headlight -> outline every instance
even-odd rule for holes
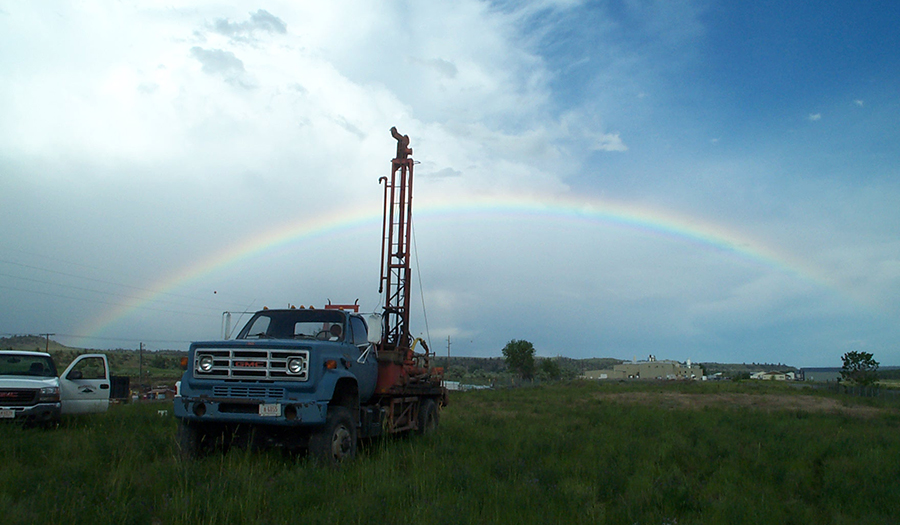
[[[305,367],[305,359],[297,357],[293,357],[288,359],[287,364],[288,372],[295,375],[300,374],[304,371]]]
[[[56,402],[60,401],[59,388],[55,386],[51,387],[45,387],[40,389],[39,396],[39,402]]]
[[[201,372],[207,373],[211,371],[213,367],[214,363],[213,356],[209,355],[204,355],[199,358],[198,363],[198,370]]]

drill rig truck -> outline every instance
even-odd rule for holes
[[[358,440],[400,432],[429,433],[437,428],[441,408],[447,404],[447,391],[442,384],[443,369],[431,367],[432,356],[424,340],[413,338],[409,331],[410,270],[413,170],[409,137],[390,129],[398,145],[390,176],[378,179],[384,188],[380,293],[384,294],[383,312],[362,316],[357,304],[328,304],[321,308],[264,309],[255,313],[233,340],[192,342],[174,405],[182,456],[193,459],[211,449],[233,446],[280,446],[307,450],[314,459],[327,464],[336,464],[355,457]]]

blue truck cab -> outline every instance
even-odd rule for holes
[[[371,335],[365,318],[350,309],[286,309],[265,309],[255,313],[234,340],[195,342],[190,346],[187,364],[174,405],[174,414],[179,420],[179,440],[184,456],[194,457],[213,447],[227,447],[233,445],[278,445],[308,448],[311,454],[329,462],[354,456],[357,436],[379,434],[383,412],[376,404],[369,404],[375,391],[378,371],[374,342],[381,338],[380,320]]]

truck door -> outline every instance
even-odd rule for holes
[[[78,357],[67,367],[59,379],[61,413],[66,414],[104,412],[109,408],[110,385],[108,361],[106,356],[102,354],[86,354]]]
[[[373,350],[369,350],[369,344],[367,334],[367,328],[364,321],[360,317],[350,316],[350,325],[352,333],[352,342],[356,349],[353,357],[356,361],[353,365],[354,374],[357,378],[360,398],[363,401],[368,400],[374,392],[377,380],[378,366],[376,356]]]

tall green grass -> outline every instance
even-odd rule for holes
[[[575,383],[524,389],[454,394],[436,434],[374,441],[361,448],[358,460],[337,470],[317,467],[305,458],[272,450],[253,452],[235,450],[190,463],[179,461],[172,416],[158,417],[159,404],[116,406],[107,414],[69,419],[53,431],[0,426],[0,520],[4,523],[49,523],[68,522],[132,524],[233,523],[449,523],[650,523],[896,523],[900,518],[900,417],[895,407],[886,407],[879,415],[862,418],[851,414],[755,410],[719,405],[694,410],[654,403],[653,392],[703,395],[736,392],[787,395],[818,395],[771,386],[667,383],[651,385]],[[621,403],[599,394],[637,391],[650,392],[648,404]]]

